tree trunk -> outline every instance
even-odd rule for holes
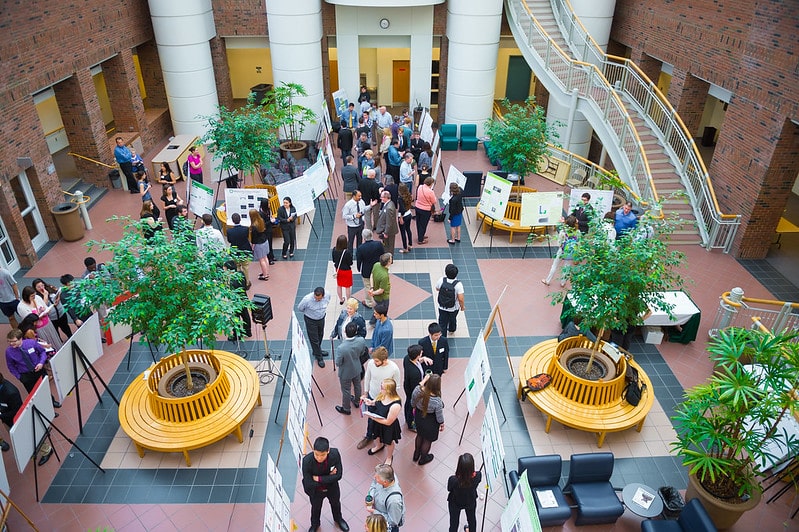
[[[599,351],[599,347],[601,340],[604,335],[604,328],[599,330],[594,343],[591,350],[591,354],[588,363],[586,367],[586,373],[590,372],[596,355]]]
[[[186,355],[185,345],[181,353],[181,360],[185,368],[186,374],[187,379],[186,384],[188,390],[193,390],[193,384],[189,362]]]

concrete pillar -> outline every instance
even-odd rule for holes
[[[144,108],[138,82],[138,76],[134,64],[132,50],[124,49],[113,57],[102,63],[103,73],[117,132],[123,132],[142,131],[146,126]]]
[[[447,37],[449,41],[446,94],[446,123],[475,123],[478,128],[478,136],[483,134],[485,121],[492,117],[497,60],[502,12],[502,0],[484,0],[480,2],[469,0],[450,0],[447,4],[448,13],[447,22]]]
[[[295,102],[310,109],[318,116],[321,111],[322,102],[325,98],[323,90],[321,45],[322,33],[321,0],[268,0],[267,5],[267,15],[274,84],[279,85],[282,81],[302,84],[308,96],[299,99]],[[316,125],[307,123],[304,136],[313,135]]]
[[[179,2],[167,2],[156,0],[148,0],[159,55],[174,133],[202,136],[206,130],[206,121],[199,117],[213,115],[217,112],[218,100],[209,40],[215,36],[215,30],[211,0],[183,0]]]
[[[57,84],[53,88],[71,151],[80,155],[109,164],[115,164],[111,143],[108,139],[93,79],[89,69],[81,69],[65,80]],[[108,186],[107,174],[108,169],[80,158],[74,158],[78,172],[84,180],[99,186]]]
[[[555,129],[559,136],[556,140],[565,149],[587,159],[591,143],[592,129],[590,124],[580,112],[571,112],[571,106],[577,103],[572,99],[566,100],[563,105],[555,98],[549,98],[547,109],[547,123]]]
[[[690,72],[674,67],[667,97],[683,121],[689,132],[696,137],[701,135],[699,128],[707,99],[709,88],[708,83],[694,76]]]
[[[162,69],[155,41],[151,40],[141,45],[137,46],[137,53],[143,81],[145,88],[145,95],[148,108],[164,108],[168,107],[167,99]]]
[[[615,6],[615,0],[571,0],[571,4],[574,11],[590,35],[603,51],[606,51],[609,39]]]

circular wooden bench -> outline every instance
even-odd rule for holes
[[[140,457],[144,456],[145,449],[162,452],[182,452],[188,466],[191,466],[189,451],[207,446],[235,433],[240,443],[244,442],[241,427],[257,405],[261,405],[260,387],[256,371],[248,361],[237,355],[226,351],[213,351],[220,364],[220,368],[228,379],[229,393],[216,409],[203,417],[189,421],[168,421],[163,419],[163,412],[153,408],[148,384],[149,370],[143,373],[130,384],[120,400],[119,415],[121,428],[133,441]]]
[[[558,361],[558,354],[573,346],[591,344],[584,336],[564,340],[560,349],[556,338],[535,345],[526,352],[519,365],[519,382],[517,396],[521,399],[522,395],[546,416],[545,432],[549,433],[553,419],[566,426],[588,432],[595,432],[598,436],[598,447],[602,447],[607,433],[621,431],[634,427],[640,432],[646,417],[654,402],[654,394],[650,380],[641,367],[631,358],[627,361],[621,360],[620,377],[606,381],[590,381],[572,376],[567,379],[562,378],[565,371]],[[624,372],[627,362],[638,370],[640,382],[647,386],[637,407],[630,405],[620,396],[624,386]],[[553,377],[552,383],[545,389],[537,391],[523,391],[528,378],[545,372]]]

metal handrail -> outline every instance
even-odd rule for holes
[[[115,169],[117,167],[114,165],[110,165],[96,160],[73,152],[68,152],[68,155],[88,161],[98,165],[103,166],[107,168]]]
[[[740,302],[730,296],[732,292],[728,291],[721,295],[722,300],[728,305],[736,307],[742,307],[749,304],[772,305],[776,307],[782,307],[788,305],[795,309],[799,309],[799,303],[781,301],[755,298],[751,298],[744,296],[740,298]]]
[[[605,54],[593,39],[574,12],[569,0],[550,0],[555,18],[572,51],[579,60],[597,65],[616,90],[625,93],[646,117],[652,130],[662,141],[674,163],[675,169],[679,175],[698,214],[697,218],[702,224],[700,232],[706,240],[707,249],[722,249],[728,253],[740,223],[740,215],[722,213],[706,167],[694,139],[677,113],[659,89],[635,63],[628,59]]]

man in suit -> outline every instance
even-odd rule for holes
[[[392,253],[394,248],[395,240],[396,235],[399,231],[397,216],[397,210],[395,205],[391,198],[390,192],[384,190],[381,194],[381,198],[382,206],[379,213],[376,230],[383,243],[386,252]]]
[[[358,407],[358,399],[361,395],[361,373],[362,367],[361,356],[368,352],[367,345],[365,339],[357,334],[358,326],[354,321],[350,321],[345,327],[345,338],[341,341],[335,354],[335,362],[338,369],[338,377],[340,382],[342,394],[342,403],[334,408],[342,415],[351,415],[350,404]]]
[[[367,205],[372,205],[374,199],[376,203],[380,201],[380,193],[381,185],[376,179],[376,170],[371,168],[366,171],[366,179],[361,179],[358,185],[358,190],[361,192],[363,201]],[[364,221],[366,229],[374,230],[376,226],[379,209],[375,208]]]
[[[346,122],[342,119],[341,123],[341,127],[338,133],[337,145],[341,152],[342,160],[346,163],[346,158],[352,155],[354,140],[352,129],[348,127]]]
[[[428,326],[428,335],[417,342],[422,347],[423,355],[433,361],[431,368],[432,372],[440,376],[448,369],[449,349],[447,338],[442,336],[442,330],[439,324],[434,322]]]
[[[227,229],[227,239],[231,247],[247,254],[247,257],[242,257],[236,261],[237,270],[243,274],[245,283],[245,289],[251,288],[251,283],[249,279],[248,268],[252,251],[251,245],[249,241],[249,229],[241,225],[241,216],[237,213],[233,213],[231,219],[234,225]]]
[[[344,192],[347,200],[350,200],[354,192],[357,190],[361,177],[357,169],[354,164],[353,156],[349,155],[344,158],[344,165],[341,171]]]
[[[303,457],[301,466],[303,490],[309,496],[311,504],[311,525],[308,532],[314,532],[318,530],[321,524],[321,510],[324,499],[328,498],[334,520],[340,529],[345,532],[349,532],[349,526],[342,516],[341,509],[339,482],[342,478],[343,468],[340,454],[337,448],[331,448],[327,439],[323,437],[317,437],[313,445],[313,451]]]

